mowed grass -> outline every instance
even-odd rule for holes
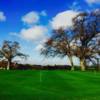
[[[90,72],[72,71],[74,72],[68,71],[64,71],[56,70],[52,71],[46,70],[38,71],[40,70],[30,70],[22,71],[15,70],[11,71],[0,71],[0,100],[100,100],[100,73],[94,72]]]

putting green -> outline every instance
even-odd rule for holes
[[[69,71],[62,71],[56,70],[52,71],[46,70],[42,71],[36,70],[28,70],[24,71],[15,70],[11,71],[0,71],[0,100],[100,100],[100,73],[92,72],[83,72],[77,71],[73,72]]]

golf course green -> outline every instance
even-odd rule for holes
[[[100,73],[98,72],[89,72],[73,71],[49,70],[27,70],[25,71],[19,70],[5,71],[1,70],[0,73],[0,100],[100,100]]]

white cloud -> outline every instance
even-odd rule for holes
[[[39,18],[40,18],[38,13],[33,11],[32,11],[28,13],[22,17],[22,21],[26,24],[35,24],[39,22]]]
[[[57,29],[63,27],[61,28],[66,28],[72,26],[72,18],[73,18],[79,13],[77,11],[69,10],[62,12],[57,14],[52,20],[51,22],[50,20],[51,25],[53,29]]]
[[[32,41],[33,42],[34,40],[34,43],[37,43],[42,45],[45,41],[46,42],[49,36],[47,33],[48,33],[48,28],[45,26],[35,26],[27,29],[23,28],[19,31],[21,32],[16,33],[18,32],[10,32],[9,34],[10,36],[14,36],[25,40]]]
[[[45,10],[44,10],[42,11],[41,11],[40,15],[43,16],[47,16],[47,14]]]
[[[0,12],[0,21],[5,21],[6,19],[6,17],[3,12]]]
[[[10,32],[9,35],[13,36],[20,37],[18,33],[14,32]]]
[[[34,41],[39,40],[45,37],[45,36],[48,31],[46,27],[44,26],[36,26],[36,25],[32,27],[27,29],[22,29],[20,32],[21,37],[27,40],[34,40],[32,41],[36,40]]]
[[[35,24],[39,23],[40,17],[43,16],[47,16],[47,14],[45,10],[41,11],[40,13],[35,11],[28,12],[28,13],[23,16],[21,20],[26,24],[31,25],[31,24]]]
[[[35,49],[37,51],[41,51],[39,50],[44,49],[44,46],[42,44],[38,44]]]
[[[100,0],[86,0],[86,1],[89,5],[94,4],[100,4]]]
[[[72,3],[73,4],[69,6],[69,10],[70,9],[74,11],[78,11],[82,9],[79,3],[80,2],[75,1]]]

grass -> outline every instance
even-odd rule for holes
[[[83,72],[77,71],[73,72],[69,71],[61,71],[57,70],[53,71],[46,70],[42,71],[36,70],[19,71],[13,70],[15,71],[0,71],[0,100],[100,100],[100,73],[94,72]]]

